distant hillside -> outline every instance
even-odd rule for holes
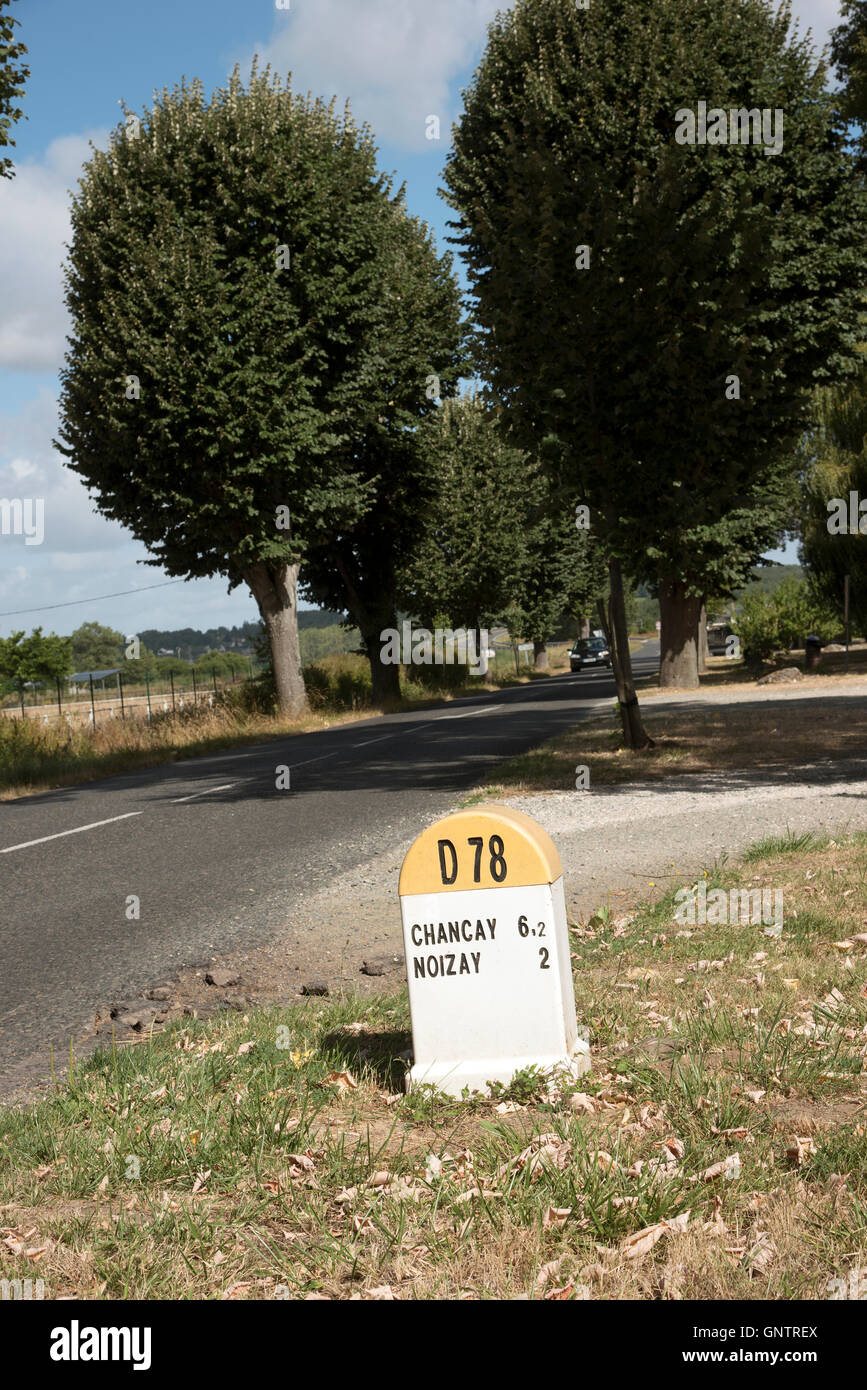
[[[744,589],[736,592],[736,600],[740,600],[747,589],[751,592],[761,591],[770,593],[776,589],[785,577],[790,575],[799,580],[806,578],[806,573],[801,566],[794,564],[774,564],[753,568],[751,583]]]
[[[150,651],[157,653],[161,650],[179,652],[184,660],[194,661],[208,651],[229,651],[252,657],[262,630],[261,622],[254,621],[231,627],[220,627],[203,631],[190,628],[173,630],[148,629],[139,633],[142,642]],[[297,613],[300,631],[321,629],[341,624],[344,615],[326,610],[310,610]]]

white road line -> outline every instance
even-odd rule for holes
[[[142,812],[131,812],[68,830],[4,848],[0,853],[8,853],[66,836],[82,832],[142,814]]]
[[[373,739],[354,744],[351,747],[362,747],[388,739],[395,737],[395,733],[390,733],[390,734]]]
[[[295,768],[319,761],[326,760],[336,756],[344,750],[337,750],[327,755],[323,755],[295,764],[289,765],[290,769],[291,770]]]
[[[235,783],[232,783],[206,789],[180,798],[173,799],[171,804],[177,804],[191,800],[206,795],[229,789],[235,785]]]
[[[432,722],[437,723],[452,719],[459,719],[485,713],[495,712],[503,707],[502,703],[492,706],[486,706],[459,714],[442,716],[440,719]]]

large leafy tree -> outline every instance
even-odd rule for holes
[[[20,62],[28,50],[22,42],[14,42],[14,31],[20,22],[7,12],[11,0],[0,0],[0,148],[16,145],[9,132],[14,122],[21,118],[23,110],[14,103],[24,94],[24,83],[30,75],[30,67]],[[14,177],[11,157],[0,154],[0,177]]]
[[[82,623],[71,635],[71,655],[75,671],[105,669],[120,665],[124,660],[125,634],[93,621]]]
[[[489,411],[478,396],[468,395],[443,403],[442,409],[419,430],[418,448],[424,460],[432,490],[430,510],[399,575],[399,590],[403,606],[428,627],[440,625],[445,618],[455,628],[478,630],[489,626],[518,597],[525,558],[525,529],[529,467],[525,453],[510,442],[493,412]]]
[[[620,568],[652,578],[659,589],[666,643],[673,655],[662,677],[695,684],[695,638],[701,593],[711,586],[703,552],[711,533],[734,511],[753,512],[767,476],[803,423],[808,393],[816,379],[832,379],[851,369],[858,291],[865,265],[863,198],[836,127],[823,66],[791,31],[788,13],[759,0],[631,0],[580,8],[571,0],[521,0],[490,27],[487,51],[468,91],[445,176],[474,296],[481,368],[522,434],[547,441],[548,464],[590,505],[594,532],[610,561],[618,691],[626,736],[636,746],[646,742],[631,681]],[[784,111],[784,148],[769,157],[760,145],[677,144],[677,113],[703,101],[713,108]],[[730,541],[742,545],[746,516]]]
[[[382,632],[397,625],[398,575],[417,547],[422,532],[430,525],[436,485],[418,424],[437,413],[436,399],[453,395],[464,361],[460,292],[451,270],[451,256],[438,258],[428,228],[402,213],[398,223],[401,246],[390,267],[391,330],[379,372],[388,398],[384,409],[350,445],[350,466],[368,491],[364,513],[349,525],[329,529],[306,550],[300,581],[305,595],[324,607],[347,611],[361,634],[362,647],[370,661],[374,701],[383,702],[399,697],[399,666],[381,661]]]
[[[300,97],[277,77],[254,68],[246,89],[238,73],[207,102],[199,81],[163,92],[139,122],[133,113],[88,163],[74,207],[66,294],[73,324],[61,397],[62,449],[72,467],[96,493],[99,510],[128,527],[169,574],[188,577],[224,575],[232,588],[246,582],[254,596],[269,637],[279,707],[288,712],[305,707],[297,627],[297,577],[304,550],[352,526],[372,500],[371,480],[355,460],[356,447],[383,415],[406,421],[424,411],[417,353],[407,354],[406,371],[395,370],[394,324],[406,325],[399,311],[400,276],[394,271],[409,241],[402,192],[377,170],[373,136],[321,101]]]
[[[566,614],[571,619],[593,613],[605,587],[605,568],[603,558],[589,533],[577,526],[573,508],[565,504],[564,499],[552,491],[549,480],[541,470],[533,469],[524,485],[526,517],[523,549],[515,599],[510,617],[510,628],[533,643],[535,669],[542,670],[549,668],[547,642]]]

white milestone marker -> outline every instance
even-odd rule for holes
[[[490,1080],[508,1084],[517,1071],[532,1066],[582,1075],[590,1069],[589,1044],[578,1036],[561,863],[556,847],[546,831],[525,814],[502,806],[484,805],[454,813],[428,828],[414,841],[403,863],[399,886],[413,1031],[414,1063],[406,1085],[430,1084],[458,1098],[464,1089],[484,1091]]]

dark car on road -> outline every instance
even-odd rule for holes
[[[728,624],[722,623],[714,623],[707,626],[707,633],[708,651],[710,656],[727,655],[730,649],[727,640],[735,635]]]
[[[574,672],[580,670],[584,666],[611,666],[611,659],[608,647],[604,638],[578,639],[570,653],[570,669]]]

